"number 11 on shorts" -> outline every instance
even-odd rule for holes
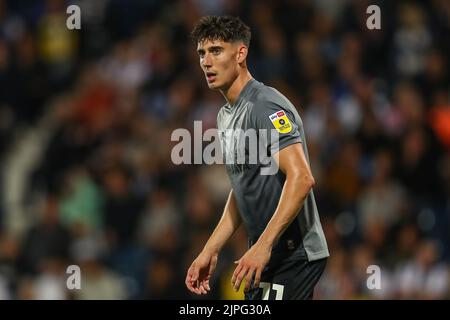
[[[262,298],[262,300],[269,300],[269,296],[270,290],[271,288],[276,291],[275,301],[276,300],[282,300],[283,296],[284,288],[284,286],[279,284],[273,284],[266,282],[260,282],[259,287],[263,289]]]

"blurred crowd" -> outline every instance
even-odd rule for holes
[[[315,292],[317,299],[450,299],[450,4],[449,0],[413,1],[317,0],[247,1],[231,0],[94,0],[63,1],[0,0],[0,295],[0,299],[197,299],[184,288],[185,271],[203,246],[221,215],[230,186],[222,165],[174,165],[171,160],[171,133],[178,128],[193,130],[194,120],[201,121],[203,130],[215,127],[217,111],[225,103],[220,93],[209,90],[199,66],[195,45],[188,36],[199,17],[209,14],[239,15],[253,30],[248,63],[252,76],[284,93],[298,109],[304,123],[312,168],[316,180],[315,195],[331,255],[325,272]],[[208,299],[242,299],[242,292],[235,293],[229,283],[235,260],[245,252],[247,245],[245,230],[238,231],[222,251]],[[81,9],[81,30],[66,29],[66,7],[76,3]],[[366,7],[376,3],[381,9],[381,30],[368,30]],[[67,290],[67,266],[78,265],[81,270],[81,290]],[[380,266],[381,289],[371,289],[367,286],[369,265]]]

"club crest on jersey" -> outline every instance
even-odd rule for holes
[[[278,132],[283,134],[291,132],[292,128],[292,126],[288,118],[283,110],[281,110],[276,112],[269,116],[269,118],[274,126]]]

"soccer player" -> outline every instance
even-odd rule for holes
[[[302,121],[294,106],[280,92],[252,78],[246,62],[251,35],[250,29],[238,17],[220,16],[208,16],[201,19],[191,33],[196,44],[201,67],[209,88],[220,91],[227,102],[219,111],[217,122],[222,148],[231,148],[231,154],[238,154],[237,144],[233,142],[233,135],[222,134],[228,130],[276,130],[278,137],[273,143],[267,138],[267,149],[271,152],[270,156],[275,159],[278,170],[273,174],[262,174],[263,163],[241,165],[226,162],[226,168],[232,187],[221,219],[201,252],[188,269],[185,284],[190,291],[198,295],[207,293],[210,289],[210,279],[215,269],[220,250],[242,223],[249,235],[249,249],[238,261],[232,277],[232,285],[236,291],[244,284],[245,299],[251,300],[270,299],[312,299],[314,289],[324,270],[329,252],[320,221],[312,189],[315,183],[309,164],[306,142]],[[245,148],[247,154],[252,148]]]

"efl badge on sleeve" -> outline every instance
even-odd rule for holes
[[[283,110],[281,110],[276,112],[269,116],[270,119],[272,123],[278,132],[283,134],[291,132],[292,128],[292,126],[288,118]]]

